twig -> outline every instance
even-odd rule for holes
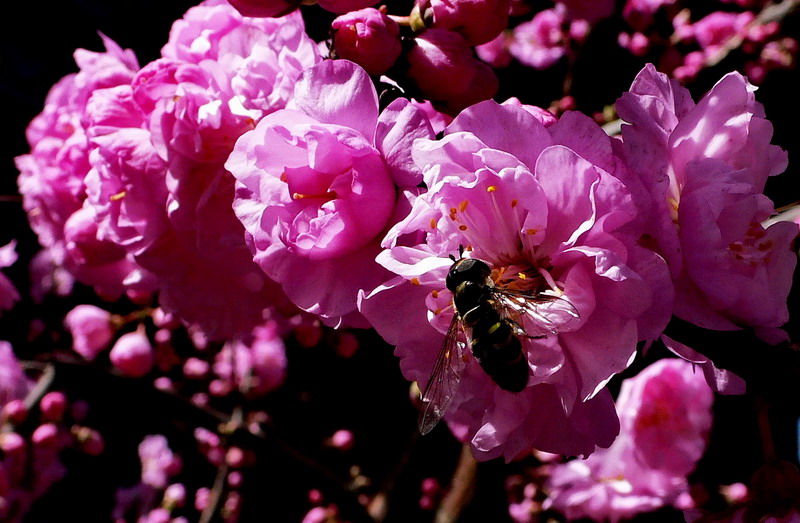
[[[435,518],[435,523],[455,523],[466,505],[472,498],[475,489],[477,470],[477,463],[472,454],[469,445],[465,444],[462,449],[458,464],[454,474],[450,490],[441,503]]]

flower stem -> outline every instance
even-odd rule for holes
[[[466,505],[470,502],[475,490],[477,471],[477,463],[472,455],[469,445],[465,444],[462,449],[458,464],[453,476],[450,490],[441,503],[435,518],[435,523],[455,523]]]

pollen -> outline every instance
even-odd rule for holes
[[[456,216],[458,211],[454,206],[453,208],[451,208],[449,213],[451,220],[456,220]]]
[[[458,230],[465,231],[469,228],[465,225],[460,225]]]
[[[433,311],[434,315],[438,315],[441,314],[442,310],[441,308],[438,308]]]
[[[472,252],[474,250],[473,246],[469,245],[467,245],[465,249],[468,252]]]
[[[286,182],[288,181],[288,177],[286,173],[287,172],[282,172],[279,178],[282,182]]]
[[[518,272],[518,278],[523,280],[527,277],[524,272],[520,272],[519,274]]]
[[[420,284],[419,278],[413,277],[409,280],[412,285],[419,286]]]
[[[487,192],[495,192],[497,190],[496,186],[492,185],[491,185],[486,188]]]
[[[530,229],[526,229],[525,232],[526,235],[534,235],[538,233],[539,231],[539,229],[531,228]]]
[[[468,201],[467,200],[463,200],[458,206],[458,210],[463,213],[466,209],[468,205]]]
[[[437,219],[435,218],[431,218],[430,223],[431,230],[432,229],[436,229],[437,227]]]
[[[110,195],[109,200],[113,202],[118,201],[125,197],[127,193],[125,192],[127,191],[122,191],[111,196]]]
[[[434,299],[437,299],[439,295],[439,291],[437,290],[433,290],[431,294]]]
[[[512,199],[510,203],[512,208],[515,208],[518,204],[518,200],[516,199]]]

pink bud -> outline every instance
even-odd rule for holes
[[[415,38],[415,44],[408,54],[408,59],[410,66],[408,74],[415,82],[424,95],[439,109],[446,113],[454,115],[470,105],[494,96],[498,88],[498,80],[491,68],[474,58],[472,50],[464,39],[459,34],[449,31],[437,29],[429,29]]]
[[[171,379],[165,376],[160,376],[154,380],[153,384],[156,389],[164,391],[169,391],[173,390],[173,383]]]
[[[216,397],[222,397],[227,395],[231,393],[232,389],[231,383],[223,380],[216,379],[209,382],[209,394]]]
[[[401,53],[400,32],[398,24],[381,11],[373,8],[367,8],[347,13],[335,19],[331,25],[333,37],[333,45],[338,57],[352,61],[360,65],[371,75],[380,75],[387,71],[394,63]]]
[[[354,443],[354,436],[352,432],[348,430],[337,430],[332,436],[330,440],[331,445],[336,448],[342,450],[350,450]]]
[[[352,332],[342,331],[339,334],[335,349],[338,356],[345,358],[349,358],[354,356],[359,347],[359,342],[357,338]]]
[[[81,450],[87,454],[94,456],[100,455],[104,450],[104,441],[99,432],[90,428],[76,426],[72,428],[72,434],[79,443]]]
[[[164,493],[164,503],[170,508],[179,508],[184,506],[186,501],[186,489],[183,484],[175,483],[177,484],[172,484],[167,487]]]
[[[0,433],[0,449],[5,454],[11,455],[24,452],[25,448],[25,439],[17,433],[13,432],[8,432],[4,433]]]
[[[439,481],[434,478],[430,477],[422,480],[421,486],[421,491],[425,494],[432,496],[438,493],[440,489]]]
[[[195,502],[194,506],[197,511],[202,512],[205,508],[207,506],[210,493],[210,489],[205,487],[201,487],[196,491],[195,498]]]
[[[154,325],[162,329],[175,329],[181,326],[180,322],[172,313],[164,311],[162,308],[156,308],[151,315]]]
[[[322,503],[324,498],[321,492],[317,489],[311,489],[308,493],[308,499],[311,504],[317,505]]]
[[[184,375],[188,378],[193,379],[199,379],[204,377],[208,373],[210,366],[206,361],[194,357],[190,357],[185,362],[183,368]]]
[[[228,474],[227,480],[228,484],[231,488],[238,488],[242,486],[243,482],[243,474],[239,471],[233,471]]]
[[[141,377],[147,374],[152,368],[154,361],[154,356],[153,349],[146,335],[143,332],[138,331],[125,334],[118,339],[110,353],[110,358],[112,363],[119,371],[128,376],[135,377]]]
[[[35,429],[31,437],[33,444],[39,447],[56,448],[60,442],[58,431],[58,427],[52,423],[45,423]]]
[[[243,466],[245,462],[245,453],[241,448],[233,446],[229,448],[225,456],[225,462],[231,467],[235,468],[239,468]]]
[[[412,12],[412,18],[418,18],[425,27],[449,30],[460,33],[471,46],[487,43],[495,38],[507,27],[511,0],[420,0]],[[413,26],[419,27],[420,21],[412,21]]]
[[[66,396],[61,392],[55,391],[47,394],[40,400],[40,408],[43,420],[56,422],[62,420],[67,404]]]
[[[65,316],[65,326],[70,332],[73,338],[73,349],[87,360],[92,360],[108,346],[114,335],[114,331],[111,321],[112,315],[107,311],[92,305],[78,305]]]
[[[12,399],[2,409],[3,416],[12,423],[16,425],[23,423],[27,417],[28,411],[24,401],[20,399]]]
[[[244,16],[253,17],[279,17],[287,14],[295,10],[302,3],[298,0],[229,0],[229,3]]]

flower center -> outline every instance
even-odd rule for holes
[[[728,245],[727,249],[737,261],[748,263],[755,268],[760,263],[767,263],[774,246],[772,239],[767,238],[767,233],[760,223],[754,222],[750,224],[745,234],[743,239],[732,242]]]

